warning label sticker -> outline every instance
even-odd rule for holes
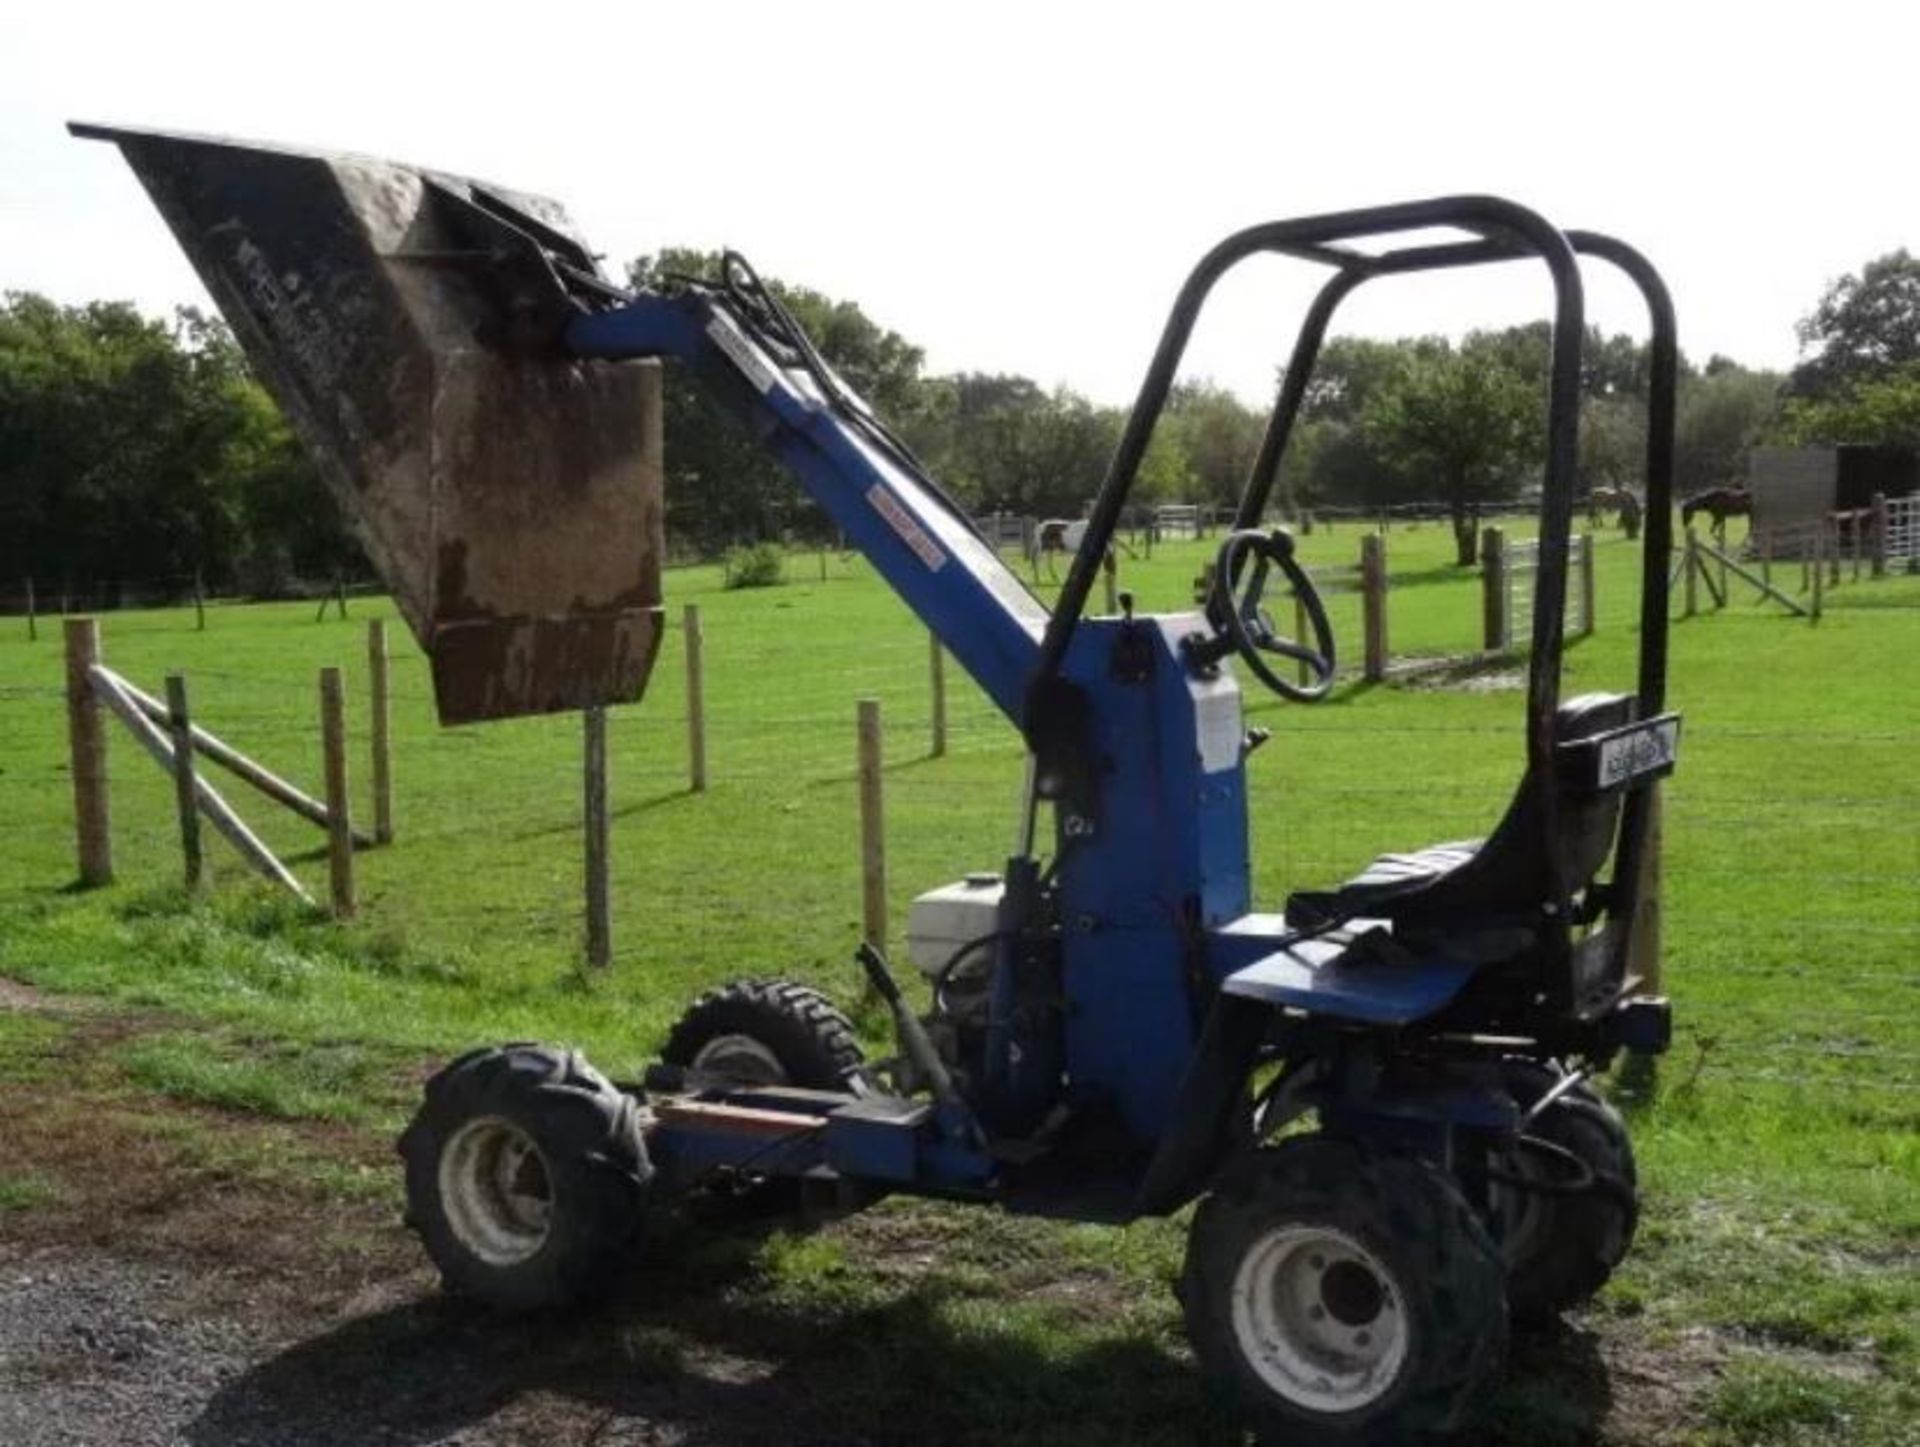
[[[758,391],[764,394],[769,391],[775,380],[774,373],[752,344],[728,318],[716,313],[710,320],[706,329],[708,336],[728,357]]]
[[[938,571],[947,561],[946,555],[899,500],[881,484],[875,483],[866,493],[867,500],[930,571]]]
[[[1206,773],[1218,773],[1234,767],[1241,759],[1245,736],[1238,685],[1228,678],[1222,678],[1210,683],[1195,682],[1191,687],[1194,699],[1198,748],[1202,771]]]

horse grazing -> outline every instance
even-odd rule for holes
[[[1726,519],[1737,516],[1751,517],[1753,509],[1752,495],[1746,488],[1737,486],[1724,486],[1708,489],[1694,494],[1682,500],[1681,509],[1683,526],[1690,526],[1698,513],[1705,512],[1711,518],[1710,526],[1716,536],[1724,539]]]
[[[1620,513],[1624,524],[1626,513],[1640,513],[1642,505],[1639,496],[1631,488],[1621,487],[1596,486],[1591,488],[1588,497],[1588,509],[1590,520],[1597,524],[1605,511],[1616,511]]]
[[[1041,564],[1044,560],[1049,579],[1057,580],[1058,576],[1054,561],[1056,556],[1077,554],[1089,525],[1086,519],[1045,519],[1036,524],[1031,562],[1037,582]],[[1109,545],[1102,563],[1103,569],[1111,574],[1117,567],[1114,545]]]

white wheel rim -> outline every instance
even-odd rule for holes
[[[743,1084],[764,1086],[788,1084],[788,1072],[775,1054],[766,1044],[751,1036],[737,1033],[716,1036],[701,1047],[691,1061],[691,1068],[699,1072],[723,1076]]]
[[[1393,1389],[1407,1359],[1411,1328],[1400,1286],[1375,1254],[1349,1234],[1330,1227],[1283,1225],[1260,1238],[1244,1255],[1232,1285],[1232,1325],[1241,1355],[1265,1386],[1290,1403],[1323,1414],[1349,1413],[1371,1406]]]
[[[544,1156],[528,1132],[503,1117],[491,1116],[472,1119],[453,1135],[441,1152],[438,1175],[440,1197],[447,1223],[461,1245],[488,1266],[511,1266],[532,1258],[546,1242],[550,1227],[552,1204],[551,1176]]]

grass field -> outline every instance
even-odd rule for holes
[[[75,893],[57,629],[30,643],[17,619],[0,635],[0,977],[112,1001],[151,1023],[115,1042],[100,1065],[125,1092],[377,1136],[399,1122],[426,1063],[490,1038],[567,1039],[617,1074],[642,1064],[693,993],[731,975],[780,971],[853,998],[859,911],[853,704],[874,695],[886,708],[890,893],[897,932],[914,893],[1002,860],[1012,836],[1020,754],[1013,733],[951,667],[951,752],[928,758],[927,636],[858,560],[804,555],[779,588],[727,593],[713,568],[670,572],[670,602],[699,602],[705,619],[711,790],[686,792],[681,652],[671,633],[646,703],[612,713],[616,966],[588,979],[580,957],[579,720],[562,717],[443,732],[433,722],[423,659],[396,627],[397,844],[360,856],[362,919],[336,927],[256,888],[217,843],[218,891],[199,906],[181,897],[169,781],[122,735],[112,745],[116,885]],[[1746,601],[1674,625],[1671,698],[1688,722],[1667,816],[1667,974],[1679,1039],[1654,1082],[1628,1097],[1648,1200],[1637,1253],[1569,1339],[1526,1346],[1478,1441],[1910,1444],[1920,1440],[1920,656],[1920,577],[1843,584],[1817,628]],[[1186,1365],[1169,1281],[1180,1257],[1180,1224],[1072,1229],[906,1202],[815,1236],[777,1236],[744,1250],[706,1305],[640,1326],[639,1369],[671,1371],[702,1333],[750,1337],[756,1351],[813,1359],[836,1340],[862,1343],[815,1426],[857,1438],[912,1410],[936,1441],[1187,1442],[1219,1432]],[[1505,805],[1520,766],[1522,695],[1498,670],[1446,685],[1347,686],[1317,709],[1253,698],[1249,718],[1276,733],[1251,764],[1257,899],[1271,908],[1292,888],[1333,883],[1380,851],[1481,833]],[[187,673],[198,719],[293,779],[318,787],[317,668],[347,665],[351,708],[363,706],[363,620],[384,608],[360,601],[351,620],[315,623],[312,604],[215,607],[198,633],[190,610],[108,615],[105,658],[151,691],[169,669]],[[1447,532],[1431,525],[1389,534],[1394,653],[1458,652],[1476,641],[1479,585],[1451,567]],[[1569,652],[1567,692],[1629,684],[1636,641],[1635,550],[1607,534],[1599,546],[1598,631]],[[1122,566],[1144,609],[1181,605],[1210,547],[1172,544]],[[320,836],[235,787],[228,793],[323,897]],[[0,1173],[0,1215],[61,1209],[59,1180]],[[0,1013],[0,1077],[31,1068],[40,1021]],[[1347,526],[1307,540],[1314,562],[1352,562],[1358,533]],[[1353,599],[1335,607],[1343,650],[1358,641]],[[338,1172],[329,1189],[391,1191]]]

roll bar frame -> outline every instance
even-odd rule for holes
[[[1040,647],[1033,695],[1058,675],[1160,415],[1164,410],[1197,318],[1218,279],[1256,253],[1290,256],[1333,267],[1302,322],[1235,519],[1236,529],[1259,526],[1329,326],[1341,303],[1364,282],[1378,278],[1536,257],[1546,264],[1554,290],[1545,460],[1527,697],[1527,779],[1534,790],[1555,905],[1567,919],[1567,881],[1557,825],[1553,725],[1559,699],[1584,335],[1584,295],[1577,255],[1609,261],[1635,284],[1649,309],[1650,355],[1641,634],[1637,688],[1640,716],[1649,719],[1663,708],[1667,665],[1668,559],[1672,543],[1673,440],[1678,362],[1677,329],[1670,294],[1652,263],[1625,242],[1591,230],[1560,231],[1527,207],[1493,196],[1459,195],[1270,223],[1241,230],[1214,247],[1192,271],[1177,297],[1113,457]],[[1613,914],[1631,916],[1649,828],[1649,793],[1642,789],[1629,799],[1605,904]],[[1340,243],[1437,227],[1455,227],[1475,239],[1366,253]]]

